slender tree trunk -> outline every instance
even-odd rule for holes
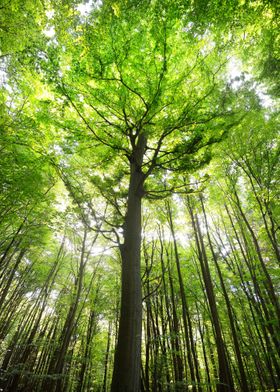
[[[201,194],[200,199],[202,207],[204,218],[205,223],[207,231],[207,236],[212,255],[219,278],[223,294],[226,304],[230,323],[231,331],[233,338],[234,347],[238,363],[239,370],[242,389],[242,392],[249,392],[249,389],[246,376],[239,344],[238,338],[235,326],[233,314],[232,309],[227,291],[224,282],[220,267],[215,253],[213,247],[209,232],[209,228],[203,201]]]
[[[275,346],[275,348],[279,357],[280,353],[279,338],[277,334],[278,330],[271,322],[274,318],[273,308],[270,306],[268,306],[269,300],[269,290],[267,290],[267,284],[265,279],[264,286],[265,290],[261,290],[261,283],[258,278],[256,274],[256,262],[255,264],[256,256],[254,255],[252,256],[250,252],[250,246],[248,243],[245,231],[243,226],[240,221],[239,217],[236,218],[239,224],[241,236],[245,245],[245,249],[243,249],[239,235],[234,226],[234,224],[230,215],[228,208],[226,207],[227,211],[241,251],[242,255],[250,274],[255,292],[250,294],[250,303],[254,305],[255,308],[258,312],[260,317],[265,319],[265,321],[262,325],[262,327],[267,329]],[[257,255],[259,259],[264,263],[263,259],[260,253],[260,249],[258,245],[257,246],[258,250]],[[252,291],[250,285],[247,285],[247,290]],[[245,216],[241,216],[243,222],[243,220]],[[257,240],[255,237],[254,245]],[[258,299],[256,302],[256,295]],[[250,234],[253,233],[249,230]]]
[[[14,245],[15,244],[18,246],[21,240],[19,237],[22,229],[27,219],[27,217],[26,216],[13,236],[11,240],[5,250],[1,256],[0,260],[0,264],[1,268],[6,262],[6,259],[8,255],[10,250]]]
[[[62,388],[65,376],[64,371],[66,360],[66,356],[69,345],[76,326],[75,321],[77,322],[78,317],[77,313],[83,288],[83,282],[86,264],[88,258],[88,254],[85,249],[86,245],[87,232],[85,228],[84,231],[78,273],[75,279],[73,297],[70,304],[61,334],[59,338],[58,344],[52,356],[50,363],[48,372],[51,377],[54,373],[58,378],[56,379],[50,377],[46,379],[43,386],[46,390],[60,392]]]
[[[260,262],[261,270],[262,268],[265,278],[265,286],[272,303],[275,307],[276,313],[278,320],[278,326],[280,326],[280,308],[279,301],[275,292],[274,286],[272,280],[268,271],[264,260],[261,251],[260,246],[258,242],[257,238],[241,206],[241,204],[238,196],[236,190],[234,193],[236,200],[236,204],[242,218],[245,223],[246,226],[251,235],[252,239],[258,258]]]
[[[95,313],[91,308],[87,327],[87,330],[85,344],[85,350],[81,352],[83,357],[82,359],[82,363],[81,368],[79,373],[78,382],[76,389],[77,392],[82,392],[83,390],[86,372],[87,370],[89,358],[91,351],[91,343],[94,333]],[[104,388],[104,392],[107,390],[105,389]]]
[[[261,192],[259,193],[263,193],[264,187],[262,183],[258,177],[255,174],[251,166],[247,160],[245,160],[244,164],[239,164],[239,165],[247,176],[249,180],[255,197],[258,204],[268,237],[271,242],[273,248],[278,261],[280,264],[280,251],[278,243],[277,234],[277,228],[275,227],[275,223],[274,218],[270,206],[269,197],[267,201],[266,198],[259,195],[255,183],[258,184],[259,188]],[[270,226],[269,224],[270,221]]]
[[[205,380],[207,384],[207,390],[210,392],[212,392],[211,383],[210,372],[206,350],[204,339],[204,326],[201,325],[199,311],[197,304],[196,305],[198,321],[198,328],[201,339],[201,343],[203,355],[205,366],[206,380]]]
[[[179,391],[183,389],[182,382],[183,384],[183,362],[180,353],[181,353],[180,346],[180,334],[179,321],[176,308],[176,301],[174,291],[172,275],[169,267],[168,266],[169,278],[170,292],[171,296],[172,312],[172,317],[169,316],[170,339],[172,351],[173,364],[174,368],[175,382],[175,391]]]
[[[217,392],[234,392],[234,385],[225,347],[223,339],[221,327],[218,313],[212,280],[209,268],[207,256],[201,232],[198,220],[196,216],[194,215],[191,204],[189,199],[188,204],[189,210],[196,241],[200,264],[203,278],[211,312],[213,324],[215,332],[219,365],[219,384],[217,384]]]
[[[18,267],[23,257],[26,252],[26,249],[22,249],[19,253],[16,260],[14,265],[6,278],[5,285],[2,292],[1,291],[0,302],[0,309],[1,309],[11,285],[11,284],[16,273]]]
[[[105,358],[104,365],[104,376],[103,381],[102,392],[106,392],[107,390],[107,380],[109,359],[111,340],[111,326],[112,328],[111,321],[110,320],[108,328],[107,343]]]
[[[172,214],[170,205],[167,201],[166,206],[168,219],[172,237],[174,249],[176,267],[178,276],[179,283],[180,293],[182,304],[182,315],[185,334],[185,338],[188,352],[188,360],[190,369],[191,381],[193,387],[193,391],[201,391],[200,382],[199,366],[196,351],[193,337],[192,324],[189,310],[189,306],[187,300],[183,280],[181,270],[179,254],[176,240]]]
[[[167,321],[168,326],[165,327],[164,334],[164,335],[168,333],[168,327],[169,325],[169,332],[171,336],[172,326],[172,320],[170,308],[170,300],[169,300],[167,284],[165,277],[165,269],[163,257],[163,241],[162,236],[160,231],[160,257],[161,267],[162,277],[163,287],[163,291],[165,302],[165,306],[167,317]],[[163,345],[164,349],[163,355],[164,353],[165,367],[166,380],[167,384],[166,391],[170,392],[170,388],[171,378],[169,371],[168,360],[167,353],[169,349],[168,344],[168,340],[164,339]],[[171,350],[173,354],[172,341],[171,339],[171,341]],[[168,268],[169,270],[169,265]]]

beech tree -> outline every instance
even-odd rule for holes
[[[0,325],[3,348],[1,386],[5,391],[22,390],[78,391],[99,390],[115,392],[205,390],[225,391],[278,388],[279,352],[279,307],[277,278],[279,213],[276,204],[279,155],[277,133],[276,99],[265,109],[265,85],[259,82],[260,69],[268,65],[267,40],[256,41],[263,27],[275,36],[275,5],[231,2],[221,4],[155,1],[54,2],[50,0],[38,5],[29,1],[4,3],[1,24],[3,83],[1,94],[1,162],[0,258],[1,262],[0,306],[3,310]],[[15,41],[11,39],[16,27],[7,21],[14,15],[21,21],[24,33],[30,27],[30,43],[21,31]],[[233,75],[233,62],[243,65],[238,75]],[[259,51],[261,59],[247,56],[254,50]],[[278,55],[273,51],[273,65]],[[238,320],[248,312],[248,319]],[[248,352],[251,346],[260,349]]]
[[[141,232],[141,201],[143,197],[155,197],[162,192],[166,195],[182,186],[178,180],[178,173],[194,171],[209,161],[210,157],[207,147],[220,140],[231,124],[227,117],[233,112],[226,109],[223,103],[228,99],[224,84],[218,76],[223,66],[225,55],[220,48],[211,48],[211,33],[205,32],[202,41],[191,39],[184,29],[184,23],[165,6],[158,3],[150,6],[150,13],[146,14],[143,5],[129,8],[122,3],[104,5],[101,12],[97,12],[92,23],[82,27],[85,35],[78,37],[79,45],[68,61],[61,53],[61,62],[65,61],[71,71],[63,73],[60,81],[58,68],[55,85],[71,111],[74,111],[80,132],[87,132],[95,142],[96,158],[105,157],[117,163],[110,177],[119,181],[126,198],[122,224],[123,238],[119,246],[122,260],[122,289],[119,331],[112,386],[113,391],[138,391],[140,379],[142,304],[140,264]],[[172,173],[164,186],[162,178],[167,172]],[[109,162],[108,170],[112,170]]]

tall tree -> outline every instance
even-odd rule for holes
[[[56,1],[11,0],[0,5],[1,72],[0,169],[0,328],[3,376],[0,386],[7,390],[105,390],[109,388],[108,378],[113,374],[111,391],[168,390],[185,388],[231,390],[240,384],[244,390],[278,388],[279,314],[277,268],[279,264],[279,212],[276,204],[278,148],[276,106],[262,109],[265,88],[244,71],[234,78],[232,64],[240,62],[242,69],[260,74],[260,69],[272,65],[272,79],[263,73],[263,80],[270,80],[276,96],[275,82],[278,54],[275,48],[277,7],[270,2],[195,2],[160,0]],[[184,210],[181,193],[204,192],[203,216],[190,204],[194,240],[174,213],[176,204]],[[99,236],[93,250],[85,240],[78,248],[73,237],[62,233],[70,226],[82,239],[83,229],[91,239]],[[122,276],[120,308],[116,281],[120,271]],[[66,255],[62,263],[56,253],[62,242]],[[94,262],[100,252],[98,267],[103,274],[96,278]],[[170,197],[162,215],[161,200]],[[217,161],[208,170],[213,151]],[[141,341],[145,341],[145,353],[141,353]],[[141,248],[143,236],[145,240],[142,259]],[[148,223],[143,231],[143,215]],[[141,337],[144,318],[145,338]],[[112,367],[111,351],[116,353]],[[244,140],[250,140],[250,150]]]

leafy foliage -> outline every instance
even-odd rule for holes
[[[142,238],[140,276],[129,275],[129,283],[141,278],[143,314],[142,326],[141,385],[142,391],[223,390],[270,390],[279,388],[279,205],[279,130],[277,77],[279,73],[278,4],[268,1],[206,1],[108,0],[100,1],[4,1],[0,6],[0,115],[0,329],[1,361],[0,388],[6,391],[71,391],[110,390],[123,303],[132,299],[120,296],[125,267],[138,259],[137,250],[131,260],[125,257],[129,238]],[[137,208],[131,208],[133,198],[138,200],[142,214],[142,227],[129,219]]]

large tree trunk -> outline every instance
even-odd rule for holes
[[[124,225],[124,242],[121,246],[122,270],[122,279],[121,306],[117,348],[116,348],[111,392],[138,392],[140,388],[141,358],[141,340],[142,318],[142,299],[141,284],[140,261],[141,239],[141,201],[143,194],[143,185],[144,177],[141,169],[146,141],[145,136],[140,134],[137,144],[130,160],[130,178],[127,209]]]

